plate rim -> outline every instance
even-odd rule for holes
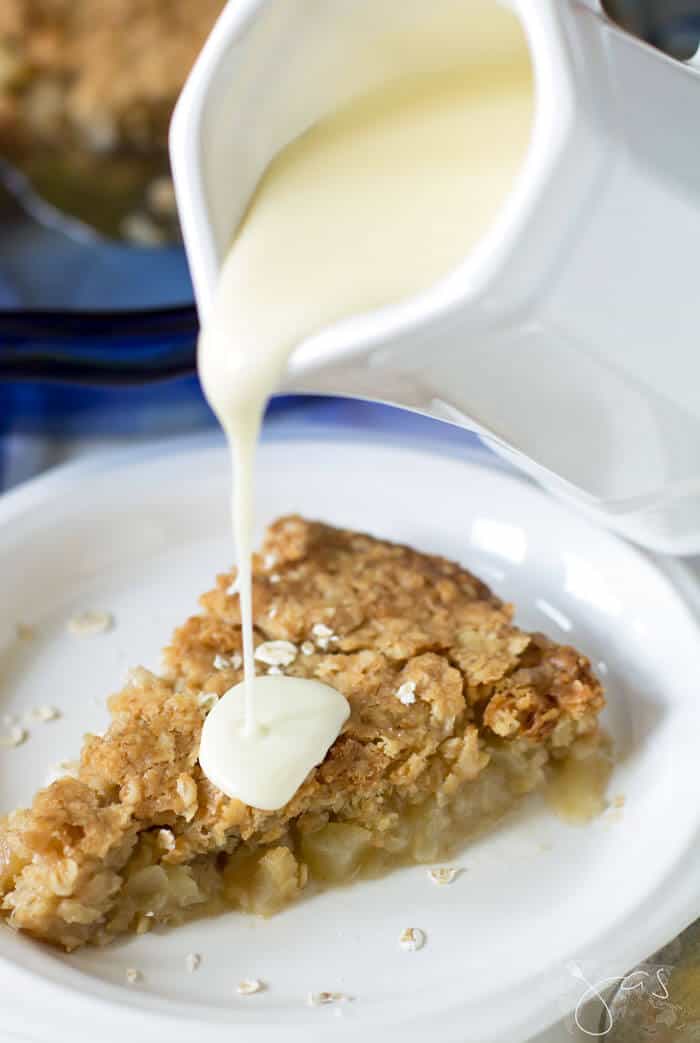
[[[696,917],[700,903],[700,886],[693,871],[700,848],[699,831],[656,888],[634,909],[602,931],[587,948],[598,948],[614,941],[615,961],[622,972],[666,942],[671,932],[677,933]],[[0,497],[0,528],[56,496],[61,497],[76,483],[97,481],[116,469],[125,471],[180,452],[224,452],[221,439],[208,434],[95,453],[61,465]],[[658,557],[636,547],[612,532],[606,531],[523,476],[492,461],[489,451],[474,453],[467,450],[458,454],[466,466],[485,468],[495,479],[527,487],[530,494],[616,545],[667,589],[695,632],[700,636],[697,614],[689,603],[688,593],[692,591],[700,601],[700,583],[686,563],[673,560],[673,580]],[[527,987],[530,995],[519,1016],[497,1021],[492,1027],[478,1023],[480,1043],[501,1038],[502,1034],[517,1032],[522,1039],[551,1025],[563,1013],[557,1004],[561,994],[552,982],[541,982],[541,974],[518,984]],[[127,990],[104,984],[89,992],[43,977],[38,982],[35,974],[0,953],[0,965],[29,987],[45,987],[65,1001],[67,993],[93,1008],[96,1014],[114,1015],[115,999]],[[442,457],[454,461],[455,453],[408,440],[373,437],[370,431],[352,432],[353,445],[389,448],[429,458]],[[151,998],[171,1008],[169,1012],[138,1005],[138,994],[132,993],[130,1006],[119,1011],[132,1024],[144,1019],[150,1027],[178,1028],[185,1011],[173,1011],[171,1002],[162,997]],[[430,1021],[435,1029],[439,1023],[448,1033],[461,1017],[471,1020],[474,1002],[467,1005],[451,1005]],[[290,1043],[324,1038],[329,1031],[327,1021],[316,1031],[309,1022],[283,1028]],[[223,1016],[213,1019],[206,1016],[207,1008],[186,1017],[190,1028],[199,1021],[214,1036],[216,1028],[228,1033],[235,1024]],[[425,1015],[407,1025],[383,1026],[385,1038],[407,1040],[425,1029]],[[669,877],[674,887],[664,886],[664,901],[652,906],[645,920],[645,941],[641,957],[635,923]],[[323,437],[327,433],[316,429],[296,437],[300,440],[317,441],[326,449],[336,444],[347,449],[348,438]],[[277,1026],[254,1024],[239,1019],[236,1023],[252,1035],[278,1032]],[[350,1022],[345,1026],[333,1024],[334,1033],[355,1035],[361,1025]],[[288,434],[264,439],[265,444],[291,441]],[[497,989],[485,999],[490,1007],[503,997]],[[687,590],[680,590],[677,579],[687,584]],[[576,959],[586,960],[586,947]]]

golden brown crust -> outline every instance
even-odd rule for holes
[[[198,740],[209,702],[242,678],[239,605],[232,572],[218,577],[217,587],[201,598],[203,611],[177,630],[166,652],[166,676],[159,678],[141,669],[109,703],[113,722],[104,737],[86,737],[78,780],[60,780],[38,795],[31,811],[14,813],[0,829],[0,897],[10,923],[70,947],[133,927],[128,915],[110,923],[110,909],[122,884],[121,871],[139,859],[166,871],[239,849],[286,843],[290,829],[315,829],[329,820],[357,823],[372,831],[372,844],[389,844],[399,811],[431,797],[446,801],[464,782],[477,778],[503,744],[525,751],[542,749],[544,762],[595,729],[604,694],[584,655],[513,627],[510,607],[502,604],[482,582],[454,563],[356,533],[289,516],[273,523],[254,562],[254,613],[256,643],[281,638],[297,644],[297,654],[286,674],[317,678],[344,692],[352,715],[326,757],[281,812],[261,812],[224,796],[202,775],[197,762]],[[287,855],[279,855],[265,865],[287,865]],[[304,883],[298,874],[291,877],[293,891]],[[82,899],[92,886],[91,901]]]

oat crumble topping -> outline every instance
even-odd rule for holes
[[[228,670],[239,671],[243,665],[243,659],[242,654],[235,652],[230,655],[226,655],[216,654],[212,661],[212,669],[217,671]]]
[[[285,667],[291,665],[297,657],[297,649],[296,645],[289,641],[283,640],[272,640],[261,643],[255,650],[254,656],[256,660],[272,667]]]
[[[585,655],[513,625],[513,610],[458,564],[391,543],[291,516],[273,523],[253,567],[255,643],[282,641],[302,649],[284,672],[332,685],[349,700],[351,715],[325,757],[282,810],[267,813],[226,797],[203,775],[198,763],[199,740],[209,696],[220,697],[232,686],[231,674],[212,667],[214,657],[241,655],[240,601],[226,594],[234,574],[226,572],[201,600],[201,610],[177,630],[165,654],[164,673],[133,670],[125,687],[109,699],[111,722],[104,736],[86,735],[77,778],[63,777],[37,794],[31,808],[0,817],[0,917],[13,928],[70,950],[224,908],[271,915],[300,896],[310,880],[323,886],[409,862],[435,866],[454,857],[454,846],[502,815],[523,793],[543,786],[552,763],[596,749],[603,693]],[[322,619],[333,619],[333,650],[305,652],[303,644]],[[273,588],[261,563],[274,553],[281,579]],[[404,684],[415,684],[416,700],[406,705],[395,696]],[[279,610],[273,621],[267,613],[272,599]]]
[[[400,685],[396,692],[396,696],[402,704],[407,706],[413,704],[415,700],[416,683],[413,680]]]
[[[170,829],[159,829],[157,833],[157,837],[160,847],[165,851],[174,851],[176,846],[175,836]]]
[[[112,152],[157,154],[165,150],[171,111],[189,70],[223,5],[223,0],[130,0],[99,0],[99,18],[95,17],[96,5],[85,0],[2,0],[0,7],[0,152],[12,146],[61,150],[81,148],[96,153]],[[153,208],[173,206],[162,187],[154,188]]]

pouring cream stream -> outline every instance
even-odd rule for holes
[[[238,560],[245,680],[225,694],[205,721],[200,751],[201,768],[221,790],[253,806],[273,810],[286,804],[313,766],[320,763],[350,713],[345,697],[319,682],[274,676],[255,677],[251,576],[254,456],[266,402],[282,381],[289,355],[302,341],[339,320],[397,302],[427,288],[454,269],[489,226],[515,179],[529,143],[533,103],[531,68],[527,48],[515,16],[494,6],[494,17],[512,20],[513,46],[508,63],[458,69],[401,82],[360,99],[311,128],[277,155],[263,176],[223,266],[213,308],[200,338],[198,364],[204,392],[228,436],[233,464],[233,524]]]

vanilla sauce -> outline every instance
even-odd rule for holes
[[[507,60],[408,78],[359,99],[315,125],[274,157],[254,195],[223,266],[213,307],[200,337],[198,363],[203,389],[227,436],[233,464],[233,527],[237,551],[245,681],[225,694],[206,719],[199,753],[203,771],[223,792],[269,811],[283,806],[335,740],[350,712],[346,699],[335,690],[314,680],[255,675],[251,579],[254,456],[266,402],[282,381],[289,355],[302,341],[339,320],[401,301],[431,286],[458,265],[491,224],[522,165],[530,139],[534,93],[529,52],[516,16],[495,4],[479,5],[477,17],[498,19],[507,38]],[[465,5],[463,22],[455,31],[469,32],[469,7]]]

